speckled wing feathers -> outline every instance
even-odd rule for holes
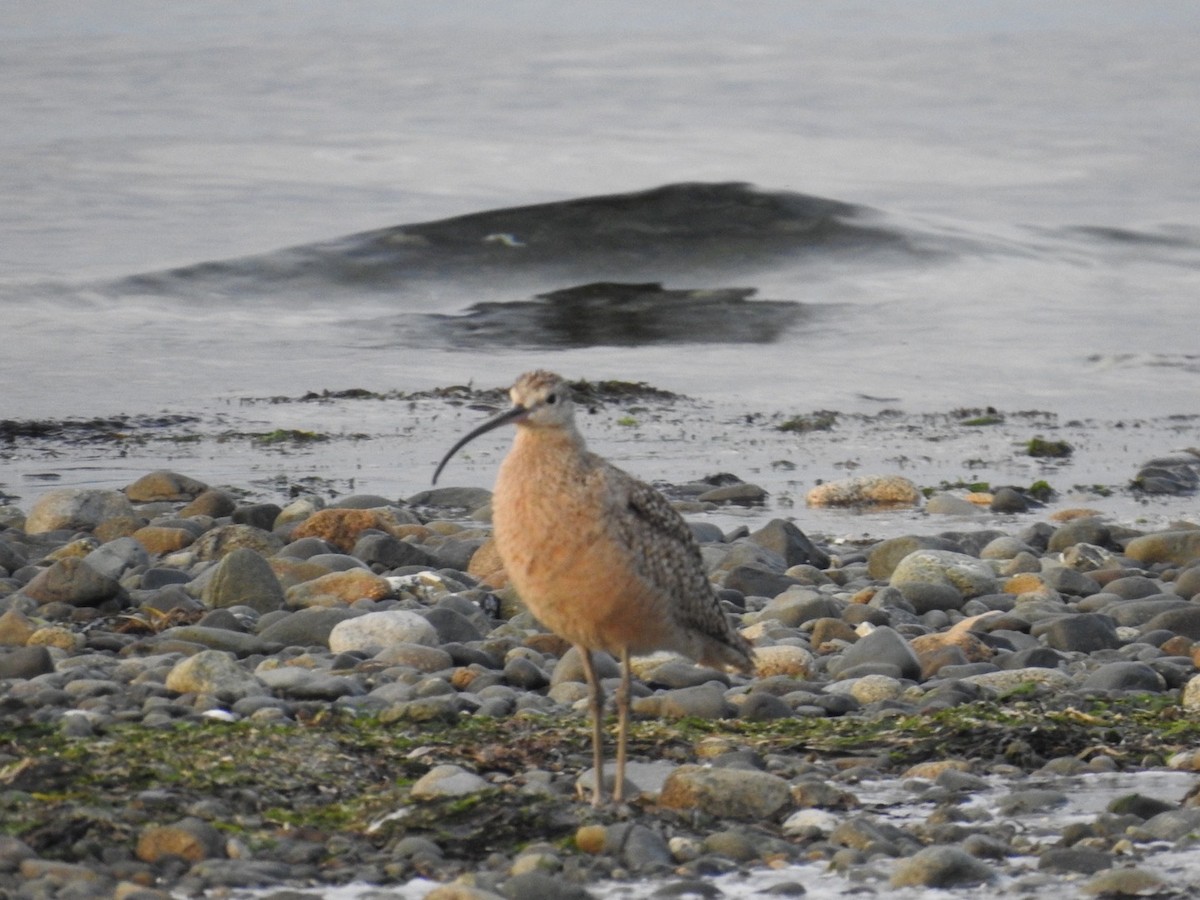
[[[746,668],[751,649],[730,625],[705,575],[698,545],[685,521],[659,492],[595,456],[599,471],[609,483],[613,503],[622,505],[611,518],[640,577],[673,600],[670,607],[679,626],[702,635],[734,652],[721,654],[731,666]]]

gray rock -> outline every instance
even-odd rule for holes
[[[1105,649],[1116,649],[1122,642],[1117,633],[1115,623],[1111,617],[1097,614],[1079,614],[1059,617],[1036,623],[1031,630],[1031,634],[1038,636],[1052,649],[1089,653]]]
[[[454,797],[461,797],[486,791],[492,787],[483,778],[457,765],[439,765],[434,767],[412,785],[411,794],[414,799],[425,800]]]
[[[958,610],[963,607],[964,599],[958,589],[951,585],[925,582],[902,583],[898,589],[912,607],[915,614],[922,615],[934,610]]]
[[[235,524],[243,524],[267,531],[273,530],[275,523],[282,511],[281,507],[273,503],[259,503],[235,507],[231,515],[231,521]]]
[[[803,564],[812,565],[819,569],[826,569],[829,565],[829,556],[814,545],[794,523],[781,519],[773,519],[764,526],[748,536],[748,540],[780,555],[784,560],[787,567]]]
[[[448,643],[452,642],[467,643],[483,640],[484,634],[471,619],[449,606],[440,605],[423,613],[428,622],[435,628],[440,643]]]
[[[855,643],[846,648],[841,655],[830,662],[829,670],[834,676],[845,677],[852,668],[865,664],[881,664],[895,668],[901,678],[920,681],[922,670],[920,661],[906,640],[892,628],[885,626],[875,629]]]
[[[912,552],[898,563],[889,580],[890,585],[897,587],[919,582],[945,585],[955,588],[964,599],[997,592],[996,576],[988,563],[980,559],[951,551],[926,549]]]
[[[1160,692],[1166,689],[1166,681],[1159,673],[1145,663],[1120,661],[1108,663],[1099,667],[1084,680],[1081,686],[1082,690],[1101,691],[1129,691]]]
[[[1108,581],[1104,587],[1105,592],[1114,594],[1127,600],[1134,600],[1152,596],[1162,593],[1162,587],[1160,583],[1150,578],[1140,575],[1128,575]]]
[[[229,653],[217,650],[204,650],[177,663],[167,675],[165,685],[169,691],[184,694],[208,694],[226,702],[232,702],[248,696],[265,694],[265,689],[261,681],[240,665]]]
[[[784,592],[790,587],[800,584],[799,581],[788,576],[754,565],[742,565],[735,567],[726,574],[723,585],[727,589],[738,591],[747,596],[774,597]]]
[[[384,610],[347,619],[334,627],[329,636],[329,647],[334,652],[356,651],[372,656],[394,643],[416,643],[434,647],[438,641],[437,631],[426,618],[418,613],[404,610]]]
[[[1112,547],[1109,527],[1096,518],[1080,518],[1066,523],[1057,528],[1049,537],[1047,548],[1050,552],[1061,552],[1076,544],[1084,543],[1106,548]]]
[[[55,562],[35,576],[24,588],[23,592],[43,605],[59,602],[73,606],[84,607],[96,606],[121,594],[121,587],[118,581],[97,571],[81,559],[70,557]]]
[[[256,551],[247,547],[240,547],[225,555],[211,571],[205,581],[201,597],[205,605],[211,608],[225,608],[245,605],[261,613],[280,609],[284,602],[284,591],[269,563]]]
[[[1063,566],[1051,566],[1043,571],[1042,576],[1044,583],[1061,594],[1072,596],[1088,596],[1098,593],[1101,589],[1099,584],[1094,580],[1076,569]]]
[[[30,679],[54,671],[53,657],[45,646],[31,646],[33,647],[0,648],[0,680],[9,679]]]
[[[123,537],[103,544],[84,557],[84,562],[99,573],[113,579],[118,580],[130,569],[149,566],[150,557],[144,547],[132,537]]]
[[[994,880],[995,875],[985,863],[973,857],[957,846],[935,845],[923,849],[899,863],[890,880],[892,888],[907,887],[934,887],[939,888],[986,883]]]
[[[305,647],[318,646],[328,647],[330,634],[335,626],[346,620],[361,615],[357,611],[335,607],[312,607],[282,614],[273,618],[260,629],[259,636],[263,643]]]
[[[577,648],[573,646],[558,660],[551,677],[551,685],[555,686],[565,682],[586,682],[584,670]],[[601,651],[592,651],[593,664],[597,678],[603,680],[620,676],[620,667],[612,656]]]
[[[38,534],[60,530],[91,530],[105,520],[118,517],[133,517],[134,510],[126,495],[117,491],[74,488],[63,488],[46,492],[36,500],[26,518],[24,531],[28,534]]]
[[[1185,599],[1195,599],[1200,593],[1200,565],[1193,565],[1179,573],[1172,587],[1173,592]]]
[[[989,508],[991,512],[1001,514],[1011,514],[1027,512],[1029,508],[1029,501],[1023,493],[1011,487],[1000,487],[993,492],[993,498]]]
[[[384,533],[368,533],[361,536],[355,544],[352,555],[370,565],[377,565],[387,569],[394,569],[406,566],[434,566],[437,562],[434,555],[414,544]]]
[[[1144,564],[1167,563],[1175,565],[1187,565],[1200,558],[1200,529],[1190,529],[1154,533],[1135,537],[1126,544],[1125,553],[1131,559]]]
[[[201,645],[210,649],[231,652],[241,658],[263,652],[263,644],[258,636],[221,628],[208,627],[200,625],[171,627],[159,633],[157,640],[161,642],[168,641],[182,641],[188,643]]]
[[[748,769],[720,769],[694,765],[683,765],[671,772],[664,783],[659,799],[660,805],[670,809],[697,809],[722,818],[755,821],[770,819],[785,809],[790,802],[790,789],[787,781],[777,775]]]
[[[667,844],[661,835],[644,825],[633,823],[619,823],[607,827],[605,834],[604,852],[618,857],[622,864],[634,873],[658,866],[672,866],[674,861]]]
[[[958,545],[944,538],[929,536],[908,535],[882,541],[873,546],[868,557],[868,573],[872,579],[885,580],[889,579],[902,559],[918,550],[927,549],[933,550],[960,551]]]
[[[1200,606],[1193,603],[1188,606],[1163,611],[1148,621],[1145,626],[1146,631],[1164,629],[1189,638],[1193,640],[1200,640]]]
[[[1153,840],[1176,841],[1200,829],[1200,807],[1186,807],[1161,813],[1148,820],[1138,827],[1137,831]]]
[[[1032,788],[1015,790],[999,800],[997,807],[1003,815],[1018,816],[1040,813],[1046,810],[1066,805],[1068,801],[1067,795],[1059,790]]]
[[[677,719],[693,717],[710,720],[728,717],[734,713],[734,709],[725,696],[725,687],[718,682],[710,682],[704,685],[667,691],[644,698],[634,698],[630,707],[636,714],[656,716],[669,719]]]
[[[345,696],[357,696],[366,692],[355,678],[329,674],[322,671],[292,666],[282,666],[275,668],[260,666],[254,673],[264,685],[277,694],[300,700],[312,700],[333,701]]]
[[[189,550],[197,560],[204,561],[217,560],[239,548],[247,548],[255,551],[264,556],[271,556],[283,547],[284,540],[273,533],[247,525],[229,524],[212,529],[204,534],[192,544]]]
[[[562,878],[539,871],[531,871],[516,875],[506,880],[501,887],[501,893],[506,900],[592,900],[593,895],[581,886],[571,883]]]

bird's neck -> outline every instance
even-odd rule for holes
[[[525,425],[519,425],[510,455],[511,461],[527,471],[536,470],[547,466],[556,467],[570,467],[582,461],[586,448],[583,438],[576,429],[559,427],[550,428]]]

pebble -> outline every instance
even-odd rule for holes
[[[535,715],[582,730],[586,693],[578,653],[523,613],[488,549],[486,526],[437,518],[441,504],[478,511],[491,497],[474,489],[441,489],[410,505],[374,496],[248,504],[179,473],[153,472],[121,492],[68,489],[44,493],[28,513],[0,511],[0,716],[51,725],[57,738],[80,747],[127,726],[295,728],[336,715],[372,715],[407,739],[449,723],[484,723]],[[277,828],[287,803],[267,781],[183,801],[170,781],[148,786],[120,812],[102,812],[111,838],[103,851],[83,832],[53,853],[37,834],[0,837],[0,895],[69,896],[154,896],[354,879],[381,884],[427,874],[445,882],[430,897],[588,897],[587,883],[608,876],[654,880],[662,896],[719,896],[709,876],[746,867],[818,860],[838,879],[920,889],[988,884],[1012,857],[1039,857],[1025,878],[1069,877],[1094,896],[1157,890],[1164,881],[1148,867],[1111,867],[1156,842],[1177,842],[1200,830],[1200,808],[1169,798],[1133,798],[1071,828],[1070,842],[1030,842],[1023,830],[1068,797],[1058,780],[1116,768],[1105,754],[1052,756],[1017,734],[993,761],[953,757],[900,768],[886,756],[855,758],[723,732],[629,762],[626,808],[612,815],[566,799],[592,783],[587,752],[569,746],[519,749],[485,737],[464,765],[444,763],[435,740],[416,746],[402,768],[378,769],[381,791],[401,791],[396,816],[441,810],[488,792],[503,830],[506,796],[548,805],[559,835],[574,833],[577,850],[548,838],[513,853],[464,857],[435,831],[397,832],[387,847],[337,829]],[[859,547],[841,544],[834,555],[783,518],[725,534],[710,522],[694,522],[711,576],[759,654],[756,678],[732,677],[665,653],[637,660],[633,712],[666,730],[725,719],[754,723],[846,717],[872,724],[979,700],[997,704],[1034,696],[1059,709],[1126,693],[1176,699],[1184,711],[1199,711],[1200,531],[1181,527],[1140,535],[1082,513],[1059,524],[1039,523],[1011,536],[964,521],[942,535],[905,535]],[[6,804],[59,802],[55,759],[0,756],[0,791]],[[883,778],[930,805],[926,821],[889,822],[858,796],[859,784]],[[856,479],[826,487],[822,502],[893,503],[904,479]],[[611,694],[620,668],[608,654],[596,654],[596,668]],[[1169,753],[1170,770],[1200,772],[1200,753]],[[1018,512],[1026,497],[1000,488],[990,502]],[[723,502],[755,502],[754,485],[735,484]],[[273,840],[257,843],[227,834],[270,827]],[[926,509],[967,516],[968,507],[936,499]],[[1029,779],[1008,760],[1034,757]],[[775,895],[801,895],[797,882],[781,882]],[[986,809],[966,799],[996,792]],[[355,764],[378,766],[367,749]]]

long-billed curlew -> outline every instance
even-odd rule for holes
[[[575,425],[571,389],[561,377],[543,370],[523,374],[509,391],[513,405],[464,436],[447,453],[434,473],[434,483],[451,457],[469,441],[508,422],[518,425],[516,439],[500,467],[493,498],[494,541],[508,576],[523,602],[544,626],[573,643],[580,654],[588,686],[596,780],[592,803],[600,805],[603,799],[602,715],[604,696],[593,665],[592,650],[604,650],[621,660],[622,676],[617,696],[618,724],[617,765],[613,799],[620,804],[623,798],[631,683],[630,655],[669,649],[716,668],[753,672],[752,649],[730,624],[703,569],[700,552],[688,526],[660,493],[589,451]]]

